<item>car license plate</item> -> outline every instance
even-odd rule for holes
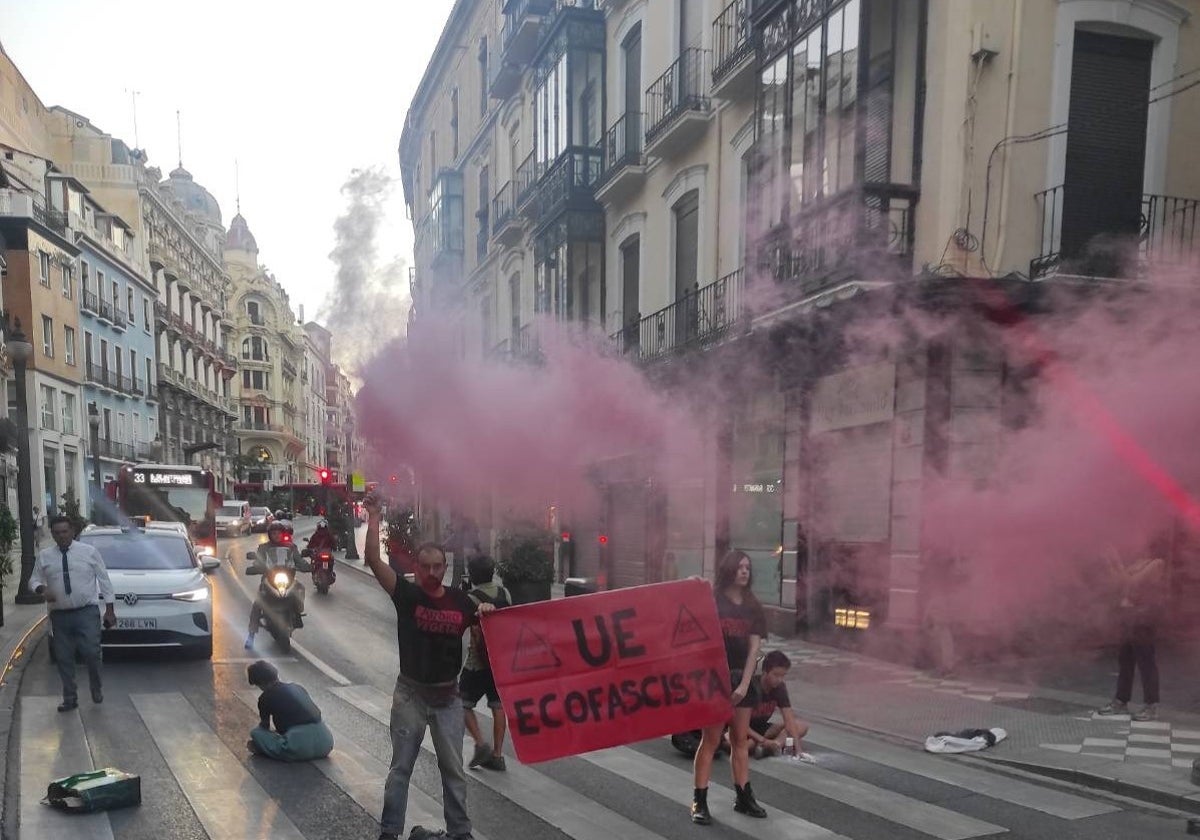
[[[116,629],[121,630],[152,630],[157,629],[157,620],[153,618],[123,618],[117,617]]]

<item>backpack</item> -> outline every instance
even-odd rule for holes
[[[511,604],[507,590],[500,586],[498,593],[495,597],[489,596],[481,590],[477,588],[468,593],[469,597],[479,602],[492,604],[498,609],[510,606]],[[480,626],[476,624],[472,629],[472,640],[475,644],[476,655],[487,670],[491,669],[485,638]]]

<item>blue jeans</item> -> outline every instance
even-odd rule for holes
[[[390,720],[393,756],[385,784],[381,832],[402,834],[406,816],[410,779],[428,726],[430,730],[442,780],[444,816],[447,834],[454,838],[470,838],[472,829],[466,808],[466,775],[463,764],[462,748],[464,733],[464,719],[461,704],[453,694],[446,705],[433,705],[426,701],[411,683],[398,676],[394,692]]]
[[[82,657],[88,669],[90,689],[93,695],[101,691],[100,665],[101,661],[101,617],[97,604],[80,608],[64,610],[51,610],[49,615],[53,636],[52,646],[62,685],[64,702],[77,702],[76,665],[76,652]]]

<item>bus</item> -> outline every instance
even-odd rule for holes
[[[178,522],[185,524],[198,553],[216,557],[216,513],[222,502],[222,496],[215,491],[215,478],[212,472],[197,466],[181,465],[139,464],[122,467],[115,485],[117,509],[130,518],[145,518],[151,521]]]

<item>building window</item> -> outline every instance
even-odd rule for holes
[[[521,282],[519,274],[514,274],[509,279],[510,315],[510,329],[511,341],[515,350],[521,327]]]
[[[73,299],[73,274],[71,266],[64,264],[62,267],[62,290],[63,296],[69,299]]]
[[[85,364],[90,370],[93,360],[93,336],[91,332],[85,331],[84,349],[85,353]]]
[[[675,292],[677,300],[696,289],[698,279],[699,193],[694,190],[685,194],[673,207],[673,213],[675,233],[675,252],[674,256]]]
[[[264,325],[264,320],[261,311],[259,303],[255,301],[246,301],[246,310],[247,316],[251,324],[260,326]]]
[[[55,430],[55,409],[56,401],[55,399],[56,391],[48,385],[40,385],[41,405],[41,428],[49,430]]]
[[[76,340],[75,329],[69,326],[64,326],[64,357],[67,364],[73,366],[76,364]]]
[[[147,395],[151,394],[150,389],[152,385],[153,374],[152,367],[153,363],[151,358],[147,357],[145,360],[146,386],[146,391]]]
[[[131,379],[135,379],[138,371],[137,358],[137,354],[135,350],[129,349],[129,370]]]
[[[242,347],[242,359],[256,361],[269,361],[270,360],[267,342],[264,338],[257,336],[252,336],[243,340]]]
[[[269,372],[264,371],[244,369],[242,373],[243,385],[244,389],[269,390],[270,386],[269,381]]]
[[[451,145],[452,152],[451,161],[457,161],[459,154],[459,92],[458,88],[452,88],[450,98],[450,105],[451,111],[450,115]]]
[[[142,299],[143,321],[143,325],[146,332],[150,334],[152,325],[151,314],[151,302],[149,298],[143,295]]]
[[[81,289],[84,293],[90,291],[90,265],[85,261],[81,261]]]
[[[479,86],[479,113],[482,118],[487,111],[489,97],[488,92],[489,61],[488,42],[487,37],[482,37],[479,44],[479,50],[478,54],[479,60],[480,88]]]
[[[129,320],[131,325],[136,325],[135,298],[135,293],[133,288],[127,288],[127,308]]]
[[[62,411],[61,415],[62,425],[61,430],[63,434],[70,435],[76,434],[76,427],[75,423],[76,411],[76,395],[65,391],[62,396]]]
[[[97,270],[96,274],[97,278],[97,288],[96,286],[97,297],[99,301],[103,301],[104,282],[105,284],[104,272],[98,269]]]
[[[39,274],[41,284],[46,287],[50,287],[50,268],[51,262],[49,253],[42,251],[39,254]]]
[[[54,358],[54,325],[51,316],[42,315],[43,337],[43,353],[46,358]]]

